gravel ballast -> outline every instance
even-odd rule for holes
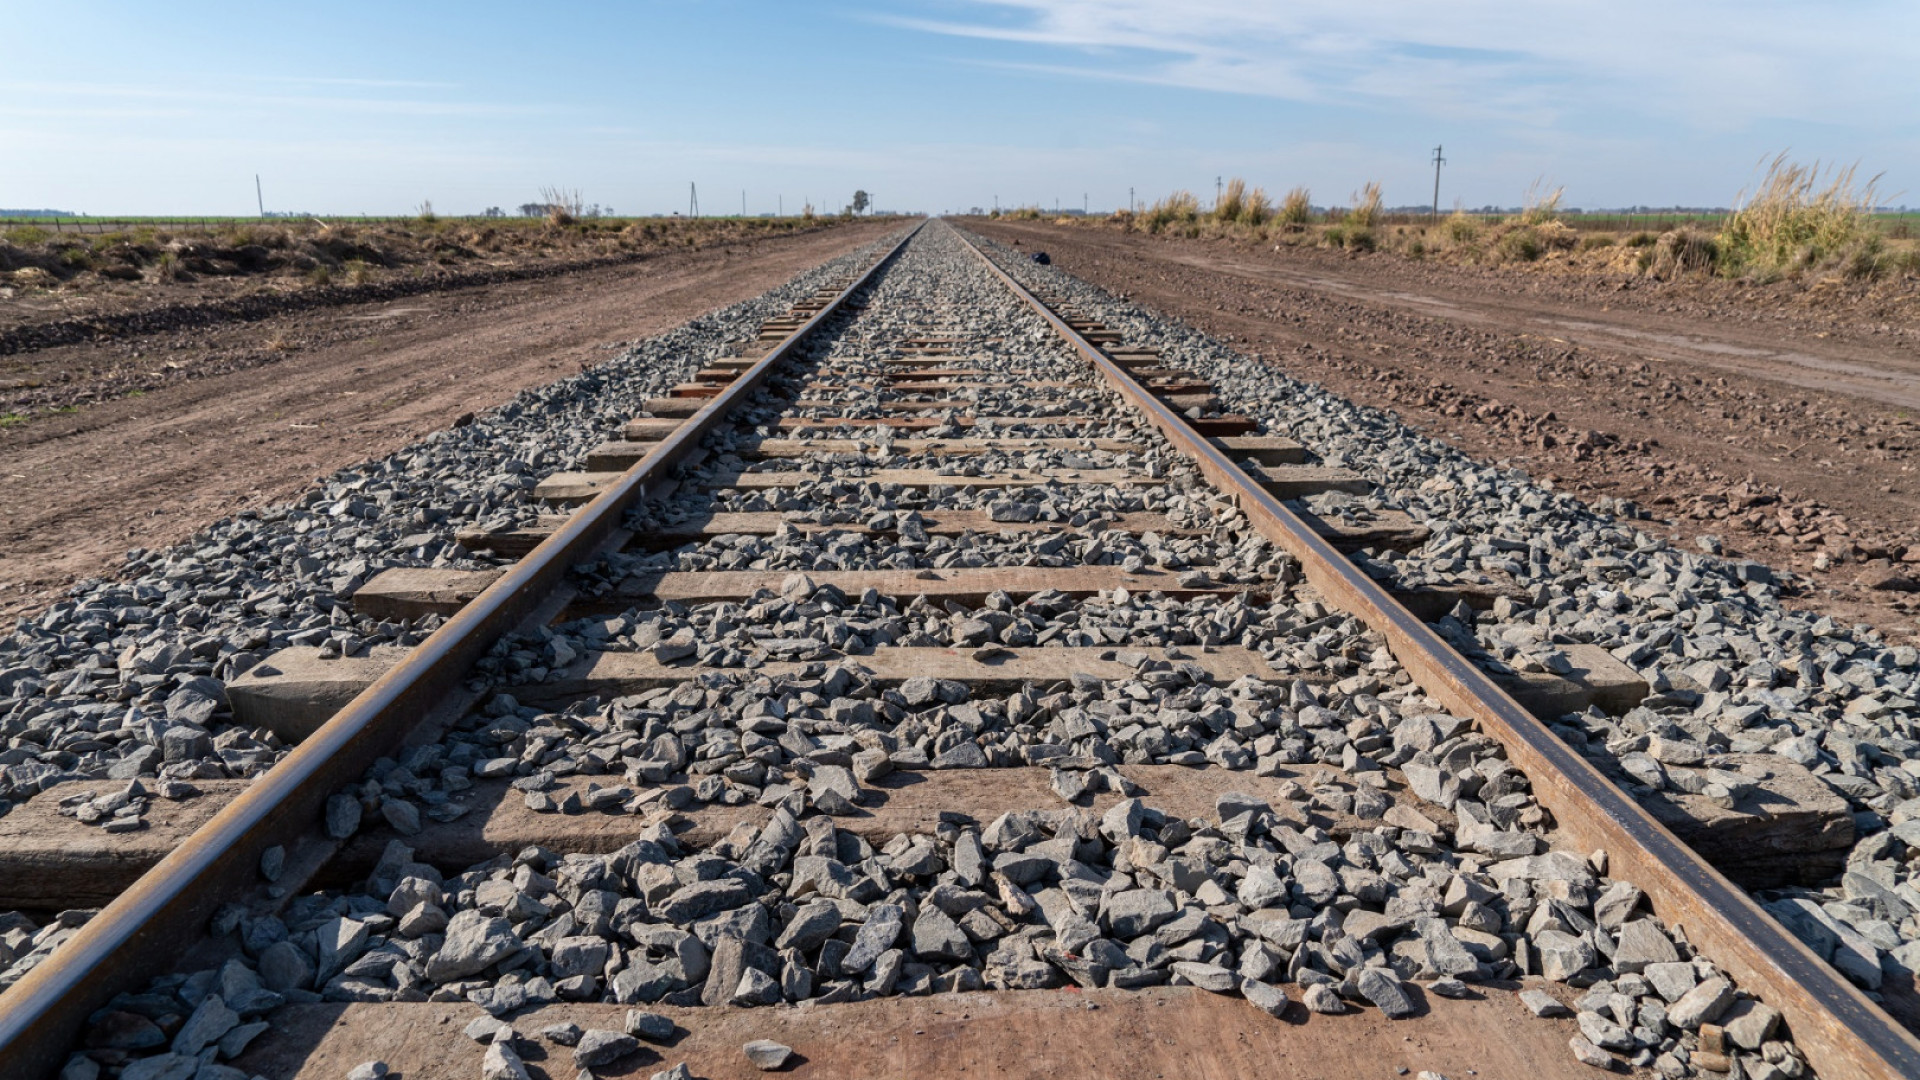
[[[895,453],[887,436],[854,427],[820,436],[873,438],[866,452],[792,461],[728,460],[750,436],[722,436],[672,500],[635,510],[636,527],[673,522],[710,504],[691,488],[740,469],[814,474],[777,493],[722,486],[712,504],[871,530],[709,539],[668,552],[627,552],[581,571],[588,594],[660,570],[750,569],[782,572],[781,586],[735,603],[656,606],[562,624],[497,648],[480,673],[499,687],[539,684],[587,653],[631,651],[714,670],[673,687],[547,710],[498,692],[444,738],[377,765],[347,799],[363,832],[466,814],[476,779],[506,779],[536,812],[633,816],[633,840],[609,855],[527,848],[458,870],[429,865],[398,835],[368,879],[351,889],[296,895],[277,914],[224,913],[238,955],[222,969],[168,977],[111,1010],[114,1025],[191,1012],[196,1054],[285,1001],[469,1001],[492,1075],[515,1075],[529,1039],[566,1046],[581,1067],[612,1063],[653,1037],[647,1005],[754,1007],[986,989],[1179,985],[1239,996],[1265,1014],[1419,1016],[1425,997],[1497,992],[1484,984],[1526,978],[1536,1015],[1571,1010],[1576,1059],[1688,1077],[1731,1065],[1764,1080],[1808,1071],[1774,1016],[1650,912],[1638,887],[1606,876],[1605,859],[1552,850],[1548,818],[1500,746],[1420,692],[1374,632],[1311,595],[1290,560],[1255,535],[1156,434],[1121,414],[1083,365],[937,225],[884,274],[860,316],[832,326],[806,350],[844,384],[873,373],[913,333],[965,327],[967,367],[1077,385],[1047,392],[1095,424],[1050,423],[1035,393],[981,392],[977,414],[1025,417],[1012,435],[1128,440],[1134,451],[1037,447],[958,459]],[[1590,564],[1672,567],[1665,596],[1737,626],[1735,595],[1765,610],[1769,587],[1714,562],[1635,541],[1632,561],[1604,541],[1626,531],[1514,475],[1487,469],[1044,269],[1021,264],[1090,312],[1213,381],[1223,403],[1382,484],[1357,510],[1395,505],[1431,522],[1436,540],[1407,557],[1370,556],[1403,582],[1455,579],[1503,558],[1532,601],[1489,616],[1457,612],[1449,632],[1512,667],[1552,670],[1551,646],[1564,637],[1624,650],[1658,607]],[[821,571],[1012,566],[1109,566],[1224,592],[1181,599],[1154,590],[990,596],[978,606],[843,591],[808,577]],[[979,819],[955,810],[930,831],[870,837],[845,826],[889,772],[1047,767],[1056,802]],[[1000,694],[929,676],[881,686],[861,657],[886,646],[952,647],[979,656],[1050,645],[1093,648],[1133,669],[1124,680],[1073,676]],[[1242,774],[1269,795],[1225,788],[1208,814],[1169,816],[1121,768],[1174,765]],[[877,469],[939,468],[955,476],[1124,468],[1153,483],[1046,483],[1015,488],[901,487],[861,480]],[[579,425],[544,462],[576,458],[685,368],[602,404],[569,406],[553,423]],[[513,1029],[529,1007],[559,1001],[610,1001],[639,1009],[624,1032]],[[927,537],[915,517],[964,508],[1010,523],[1062,522],[1070,532]],[[765,816],[699,848],[675,835],[684,813],[706,806],[758,807]],[[1195,660],[1228,647],[1257,652],[1266,674],[1217,682]],[[459,522],[532,521],[524,483]],[[1656,677],[1655,717],[1683,707],[1658,660],[1671,637],[1631,662]],[[1581,715],[1563,722],[1617,762],[1617,719]],[[1141,511],[1167,515],[1179,531],[1139,536],[1097,527]],[[1710,727],[1734,699],[1727,683],[1686,703],[1688,720]],[[1406,782],[1422,770],[1451,780],[1441,804],[1411,799]],[[772,385],[747,417],[768,437],[785,410]],[[179,1034],[139,1046],[140,1066],[183,1055]],[[418,564],[482,565],[443,547]],[[1498,629],[1521,625],[1545,631],[1522,644]],[[1526,536],[1523,552],[1481,538]],[[1832,628],[1818,640],[1867,647]]]

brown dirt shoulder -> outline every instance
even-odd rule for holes
[[[824,232],[660,257],[645,263],[424,295],[389,304],[311,311],[176,335],[68,346],[38,354],[53,364],[105,372],[124,363],[210,365],[208,374],[167,383],[150,392],[0,430],[0,504],[8,508],[0,530],[0,615],[37,610],[75,579],[111,572],[127,549],[176,543],[222,515],[283,501],[323,474],[406,445],[458,417],[606,359],[611,347],[670,328],[717,307],[749,298],[887,232],[891,222],[864,222]]]

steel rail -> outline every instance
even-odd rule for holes
[[[919,224],[820,309],[525,557],[132,885],[0,998],[0,1078],[52,1075],[62,1066],[89,1014],[121,990],[173,966],[189,944],[203,938],[207,918],[222,901],[243,895],[258,882],[259,857],[268,847],[310,831],[328,796],[358,779],[375,759],[393,749],[463,679],[494,642],[540,610],[543,599],[565,585],[567,572],[613,538],[627,509],[671,477],[671,471],[805,339],[896,256],[920,229]]]
[[[1537,800],[1551,812],[1561,835],[1582,851],[1606,851],[1610,876],[1632,881],[1645,891],[1656,913],[1671,926],[1684,927],[1688,942],[1780,1013],[1812,1066],[1824,1080],[1912,1080],[1920,1075],[1920,1041],[1763,910],[1748,893],[1723,876],[1338,551],[1121,366],[1098,349],[956,228],[955,233],[992,272],[1042,317],[1246,513],[1255,529],[1299,560],[1307,580],[1327,599],[1383,635],[1391,651],[1426,692],[1503,744],[1511,760],[1529,775]]]

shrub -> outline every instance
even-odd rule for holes
[[[1351,210],[1346,220],[1356,228],[1370,230],[1377,224],[1380,216],[1382,203],[1382,190],[1379,182],[1368,182],[1361,191],[1353,196]]]
[[[1858,187],[1855,180],[1857,165],[1833,170],[1825,187],[1819,187],[1822,171],[1817,161],[1808,166],[1790,162],[1784,153],[1774,157],[1757,191],[1731,216],[1717,238],[1720,270],[1733,276],[1756,272],[1777,274],[1797,270],[1817,268],[1846,255],[1851,262],[1858,247],[1877,239],[1870,219],[1878,204],[1877,176]]]
[[[1580,241],[1580,250],[1589,251],[1601,249],[1613,246],[1615,242],[1614,238],[1609,236],[1589,236]]]
[[[1496,250],[1505,260],[1527,262],[1535,261],[1545,253],[1546,245],[1539,233],[1530,226],[1522,225],[1511,230],[1501,236],[1497,243]]]
[[[1311,215],[1311,206],[1309,189],[1297,186],[1288,191],[1282,201],[1277,219],[1283,226],[1289,229],[1303,228],[1309,223]]]
[[[1647,268],[1657,279],[1670,279],[1692,271],[1709,270],[1721,262],[1722,257],[1719,245],[1714,237],[1683,227],[1661,235],[1653,246],[1651,257],[1646,261]]]
[[[423,200],[417,209],[416,219],[423,224],[432,224],[438,221],[430,200]]]
[[[1143,225],[1147,232],[1156,235],[1172,224],[1195,224],[1199,217],[1198,200],[1189,192],[1182,190],[1152,204],[1143,215]]]
[[[1480,229],[1479,222],[1459,208],[1447,219],[1445,224],[1447,239],[1456,244],[1466,244],[1475,241],[1478,237]]]
[[[1659,238],[1653,233],[1648,231],[1640,231],[1626,238],[1623,242],[1624,246],[1632,248],[1642,248],[1654,246]]]

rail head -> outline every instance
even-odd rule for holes
[[[1306,579],[1330,601],[1373,627],[1425,692],[1459,715],[1476,720],[1529,776],[1538,801],[1553,813],[1557,827],[1583,851],[1606,850],[1612,875],[1641,885],[1660,917],[1685,929],[1692,944],[1782,1014],[1817,1073],[1826,1080],[1909,1080],[1920,1075],[1920,1041],[1670,831],[1337,550],[1170,407],[1051,309],[957,228],[953,231],[983,264],[1101,373],[1105,380],[1246,513],[1255,529],[1299,560]]]
[[[313,828],[320,807],[331,793],[357,779],[378,756],[389,751],[452,690],[493,643],[540,609],[543,597],[563,585],[567,571],[613,537],[627,509],[668,478],[676,466],[803,341],[904,249],[925,223],[917,224],[821,308],[626,472],[616,484],[593,500],[354,699],[106,907],[45,961],[0,996],[0,1077],[50,1076],[60,1069],[88,1015],[116,993],[175,962],[186,944],[204,937],[205,920],[219,903],[257,881],[258,858],[269,846]]]

